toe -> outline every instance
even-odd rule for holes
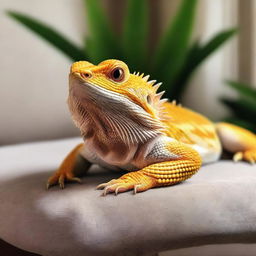
[[[46,188],[49,189],[51,186],[59,184],[60,188],[63,189],[64,189],[65,185],[65,182],[68,181],[73,182],[82,183],[82,180],[80,178],[72,176],[73,175],[62,173],[63,174],[58,173],[56,174],[55,174],[49,178],[46,184]]]
[[[134,193],[135,195],[138,191],[139,193],[139,187],[140,189],[141,185],[135,185],[134,188]]]
[[[119,193],[125,192],[130,190],[134,190],[134,193],[141,192],[149,189],[156,186],[156,182],[154,178],[150,176],[146,176],[143,172],[136,171],[138,172],[133,172],[125,174],[118,179],[111,180],[111,181],[107,183],[103,183],[97,186],[98,189],[103,189],[103,191],[102,195],[105,196],[110,193],[115,193],[116,195]]]
[[[97,186],[96,189],[103,189],[108,186],[114,184],[115,184],[115,183],[117,179],[112,179],[112,180],[106,183],[102,183]]]
[[[70,177],[72,178],[68,178],[68,180],[73,182],[82,183],[82,180],[80,178],[76,177]]]
[[[109,185],[105,187],[103,192],[102,195],[105,196],[110,193],[115,193],[116,196],[119,193],[125,192],[130,190],[134,188],[134,186],[135,185],[126,183],[118,182],[115,184]]]
[[[107,183],[101,183],[103,184],[99,184],[96,188],[97,189],[103,189],[109,184]]]
[[[134,194],[138,193],[139,192],[143,192],[151,188],[152,187],[148,184],[140,184],[135,186],[134,187]]]
[[[253,150],[249,150],[244,153],[244,160],[252,164],[255,164],[256,162],[256,151],[255,149]]]
[[[71,175],[70,173],[66,175],[66,180],[72,182],[82,183],[82,180],[80,178],[76,177],[73,175]]]
[[[106,196],[108,193],[112,193],[115,192],[116,188],[120,185],[118,184],[115,184],[111,185],[107,185],[104,189],[102,195],[102,196]]]
[[[65,187],[65,179],[64,175],[60,175],[58,182],[61,189],[64,189]]]
[[[51,185],[48,181],[46,184],[46,189],[48,190],[50,187]]]
[[[243,153],[241,152],[237,152],[233,157],[234,162],[237,162],[242,160],[243,158]]]
[[[134,189],[135,184],[134,186],[134,184],[130,184],[126,183],[128,184],[120,184],[116,187],[115,191],[114,191],[116,195],[119,193],[121,193]]]
[[[52,186],[58,184],[58,176],[54,175],[50,177],[47,181],[46,185],[46,189],[48,189]]]

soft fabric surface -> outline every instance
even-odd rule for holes
[[[94,166],[83,179],[83,184],[68,184],[64,190],[54,187],[48,191],[44,190],[46,180],[73,146],[82,140],[80,138],[60,141],[26,144],[0,148],[0,237],[6,241],[20,248],[43,255],[124,255],[133,255],[133,253],[147,253],[164,250],[209,244],[238,243],[256,243],[256,167],[245,163],[234,163],[230,161],[222,161],[215,164],[204,166],[195,176],[179,185],[154,189],[135,195],[130,192],[116,195],[101,196],[101,191],[95,189],[96,185],[121,175],[115,173],[111,173]]]

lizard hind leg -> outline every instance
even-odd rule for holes
[[[253,164],[256,163],[256,135],[249,131],[245,129],[232,124],[226,123],[217,123],[216,125],[216,129],[224,149],[232,153],[234,153],[233,160],[236,161],[244,160]]]

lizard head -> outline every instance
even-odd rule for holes
[[[111,60],[106,60],[96,65],[86,61],[82,61],[76,62],[72,65],[70,70],[69,105],[72,105],[70,109],[74,112],[75,105],[79,105],[87,111],[91,113],[96,113],[106,117],[111,115],[112,120],[122,116],[127,118],[140,125],[157,130],[161,128],[161,112],[162,104],[167,100],[161,98],[163,92],[157,94],[157,90],[161,83],[155,84],[156,80],[148,81],[149,76],[144,76],[143,74],[135,73],[131,74],[127,65],[123,62],[118,60],[110,59]],[[73,102],[75,97],[76,104]]]

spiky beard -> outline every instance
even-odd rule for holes
[[[118,94],[96,86],[86,85],[86,92],[82,89],[75,86],[71,87],[68,102],[69,108],[76,126],[80,129],[81,133],[85,139],[89,136],[96,135],[108,139],[118,140],[128,145],[132,145],[138,143],[143,143],[161,134],[163,130],[163,125],[161,121],[154,118],[138,105],[126,98]]]

